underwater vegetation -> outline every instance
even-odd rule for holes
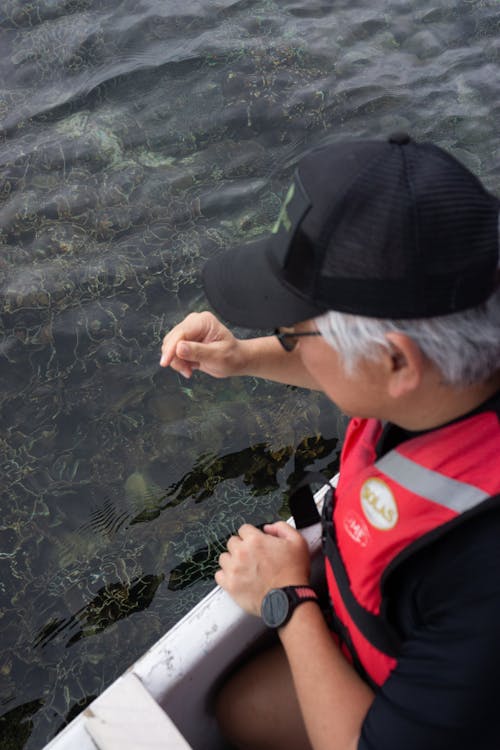
[[[321,395],[245,378],[216,382],[197,373],[190,382],[157,367],[162,335],[188,312],[206,307],[199,279],[203,262],[214,253],[262,235],[273,225],[295,164],[304,150],[333,137],[381,136],[400,128],[441,143],[479,173],[493,191],[500,186],[498,151],[499,5],[485,0],[399,2],[264,0],[189,0],[160,3],[150,0],[3,0],[0,9],[0,444],[0,747],[4,750],[38,750],[210,589],[218,553],[243,520],[258,524],[287,516],[289,493],[308,469],[335,472],[346,420]]]

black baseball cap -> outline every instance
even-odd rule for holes
[[[417,143],[406,134],[394,134],[387,140],[342,141],[310,152],[300,161],[271,235],[208,260],[203,270],[203,282],[208,299],[219,315],[231,323],[252,328],[271,328],[291,325],[331,310],[378,318],[425,318],[449,314],[480,304],[492,294],[496,284],[499,247],[499,202],[464,165],[433,143]]]

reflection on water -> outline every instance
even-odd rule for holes
[[[206,306],[198,279],[206,257],[259,235],[273,224],[296,160],[305,149],[333,138],[384,135],[399,128],[439,142],[481,175],[488,187],[499,192],[498,106],[500,6],[492,0],[340,0],[333,4],[315,0],[123,0],[1,0],[2,55],[0,59],[0,426],[1,515],[0,526],[0,745],[10,750],[39,748],[149,646],[210,588],[216,551],[244,519],[259,523],[285,515],[288,491],[307,468],[335,470],[343,421],[321,395],[250,380],[212,381],[198,374],[191,382],[158,368],[159,345],[166,330],[190,311]]]

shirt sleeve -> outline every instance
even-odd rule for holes
[[[404,634],[404,644],[397,666],[378,693],[363,724],[358,750],[488,750],[500,747],[500,707],[498,699],[498,686],[500,674],[500,511],[496,508],[470,519],[406,563],[396,582],[396,618]]]

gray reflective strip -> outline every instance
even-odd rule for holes
[[[491,495],[472,485],[448,477],[433,470],[424,467],[394,450],[393,450],[376,462],[375,466],[382,472],[406,489],[459,513],[463,512],[477,505]]]

